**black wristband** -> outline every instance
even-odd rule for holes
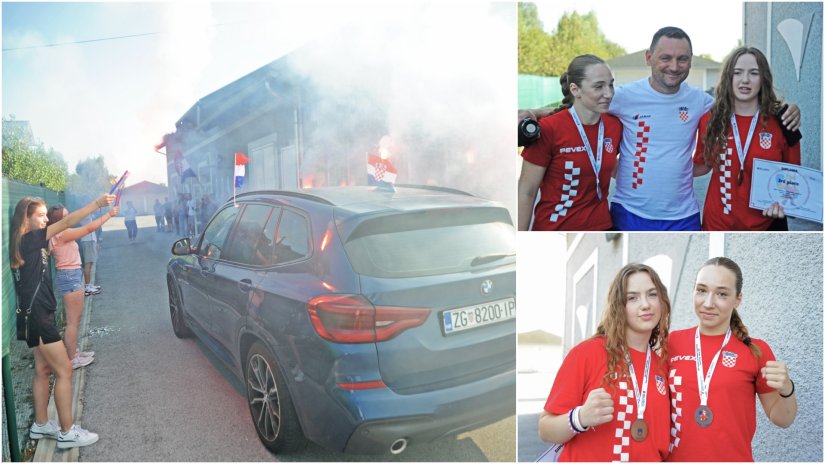
[[[573,432],[577,434],[586,431],[586,427],[585,430],[581,430],[577,427],[576,426],[573,418],[573,414],[577,412],[576,409],[578,408],[574,408],[570,410],[568,417],[570,427]]]
[[[787,395],[782,395],[780,392],[779,395],[783,398],[787,398],[791,397],[794,394],[795,390],[795,385],[793,381],[794,380],[791,380],[792,386],[792,391]]]

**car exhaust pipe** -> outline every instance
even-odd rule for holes
[[[393,442],[390,447],[390,454],[397,455],[401,453],[406,449],[407,445],[407,438],[400,438]]]

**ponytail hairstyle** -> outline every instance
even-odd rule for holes
[[[741,341],[748,346],[755,357],[761,358],[762,354],[761,350],[757,345],[752,342],[747,329],[739,315],[738,311],[735,307],[731,314],[730,326],[732,333]],[[737,263],[730,259],[725,257],[718,257],[707,260],[702,267],[711,266],[719,266],[727,269],[734,273],[736,280],[736,297],[740,297],[743,284],[743,275],[741,269]]]
[[[566,72],[560,76],[559,81],[562,89],[563,99],[560,106],[553,110],[550,114],[554,114],[569,108],[573,105],[574,97],[570,90],[570,84],[574,83],[581,88],[586,75],[586,71],[589,66],[596,64],[605,64],[604,60],[592,54],[576,56],[570,63]]]
[[[65,208],[62,204],[56,204],[49,208],[47,214],[48,219],[49,223],[53,224],[61,220],[64,216],[63,212]]]
[[[20,245],[23,235],[29,232],[28,227],[27,219],[31,217],[36,211],[41,206],[45,207],[45,203],[41,198],[27,196],[21,199],[16,205],[13,216],[10,231],[9,256],[11,269],[17,269],[25,263],[20,252]]]
[[[608,358],[608,368],[602,380],[602,385],[614,388],[618,379],[625,375],[630,375],[623,356],[628,349],[626,337],[627,320],[626,318],[627,286],[630,275],[640,272],[648,273],[657,291],[661,307],[661,314],[659,323],[652,332],[648,343],[651,348],[659,353],[660,357],[659,368],[662,372],[667,356],[667,341],[669,332],[671,307],[667,290],[655,270],[644,264],[632,263],[624,266],[617,274],[608,289],[607,302],[601,321],[594,337],[606,337],[605,347]]]
[[[766,127],[767,122],[782,105],[775,93],[773,86],[773,78],[767,58],[759,49],[752,47],[739,47],[729,54],[725,60],[716,90],[715,100],[711,109],[706,131],[702,137],[704,145],[703,157],[706,166],[716,169],[720,164],[720,154],[727,149],[727,131],[734,108],[735,97],[732,80],[735,66],[738,59],[742,56],[748,54],[753,55],[759,68],[760,84],[758,96],[760,114],[759,118],[763,131]]]

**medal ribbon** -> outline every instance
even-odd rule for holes
[[[604,129],[603,121],[600,117],[597,142],[597,153],[595,156],[581,122],[576,112],[575,108],[572,105],[569,110],[583,142],[596,177],[596,188],[598,199],[602,200],[602,193],[600,188],[599,173],[601,168],[603,151]]]
[[[759,115],[759,111],[758,108],[755,115],[754,115],[750,125],[745,145],[743,150],[742,146],[735,114],[731,114],[731,124],[735,142],[735,146],[740,164],[740,173],[744,171],[745,161],[758,119]]]
[[[646,404],[649,374],[651,359],[651,350],[649,345],[646,351],[646,358],[641,395],[640,394],[633,364],[628,352],[625,352],[625,359],[627,363],[632,381],[637,405],[637,419],[643,419],[644,412],[646,408]]]
[[[700,396],[701,406],[707,406],[709,391],[709,387],[714,370],[720,355],[730,338],[732,333],[729,327],[727,331],[722,345],[714,357],[708,371],[707,376],[703,376],[703,367],[701,351],[700,329],[697,325],[695,336],[695,363],[697,370],[697,379]]]

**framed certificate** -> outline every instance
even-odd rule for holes
[[[786,215],[822,223],[823,219],[823,175],[822,171],[800,166],[784,163],[758,159],[753,159],[753,167],[749,207],[763,211],[776,202],[780,203],[783,207]]]

